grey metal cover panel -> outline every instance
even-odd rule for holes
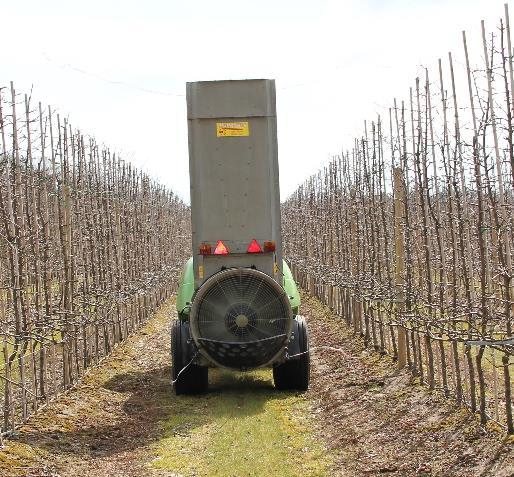
[[[187,83],[187,95],[188,119],[215,118],[222,118],[226,117],[237,118],[268,116],[276,116],[275,95],[275,86],[273,80],[251,79],[247,80],[235,80]]]
[[[223,267],[244,266],[253,265],[282,283],[282,267],[280,225],[280,206],[275,103],[275,85],[273,80],[240,80],[233,81],[187,83],[188,122],[191,199],[192,239],[196,287]],[[217,137],[217,123],[248,122],[248,136]],[[248,255],[245,250],[254,237],[262,245],[264,240],[274,240],[276,244],[276,253]],[[208,243],[214,246],[218,240],[223,240],[231,254],[224,256],[200,256],[199,251],[200,244]],[[203,266],[203,277],[199,276],[199,266]]]

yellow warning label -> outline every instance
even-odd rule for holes
[[[217,137],[236,137],[249,136],[249,123],[245,121],[243,122],[228,122],[216,123],[216,131]]]
[[[203,279],[204,277],[204,269],[203,265],[200,265],[198,269],[198,271],[199,279]]]

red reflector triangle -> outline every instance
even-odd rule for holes
[[[219,240],[214,251],[214,254],[223,255],[229,254],[229,250],[227,248],[221,240]]]
[[[248,253],[262,253],[263,251],[260,245],[257,241],[256,239],[253,239],[248,247],[247,252]]]

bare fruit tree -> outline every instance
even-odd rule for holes
[[[72,127],[68,120],[41,104],[34,104],[27,95],[18,95],[12,85],[0,89],[0,362],[0,400],[3,416],[0,435],[14,428],[50,399],[75,384],[89,366],[97,363],[144,321],[175,289],[180,268],[189,254],[190,244],[189,208],[175,195],[123,160],[114,152]]]
[[[514,309],[513,246],[512,232],[514,223],[513,60],[507,5],[504,17],[493,32],[487,33],[482,21],[482,37],[476,43],[478,64],[471,66],[466,36],[463,31],[463,61],[455,62],[451,52],[434,75],[424,68],[410,90],[407,101],[394,101],[385,120],[380,116],[365,125],[363,136],[355,139],[352,149],[332,159],[329,164],[299,187],[282,206],[285,256],[290,261],[297,280],[345,319],[369,346],[394,358],[400,367],[408,367],[417,380],[479,413],[483,424],[492,419],[514,434],[512,405],[514,337],[512,331]]]

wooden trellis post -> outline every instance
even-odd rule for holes
[[[394,201],[394,228],[395,250],[395,278],[396,300],[396,320],[400,323],[404,311],[405,295],[404,284],[405,286],[405,254],[404,231],[405,209],[405,198],[406,194],[405,181],[402,169],[395,166],[393,173]],[[398,328],[398,367],[403,368],[407,365],[406,331],[403,325],[399,323]]]

